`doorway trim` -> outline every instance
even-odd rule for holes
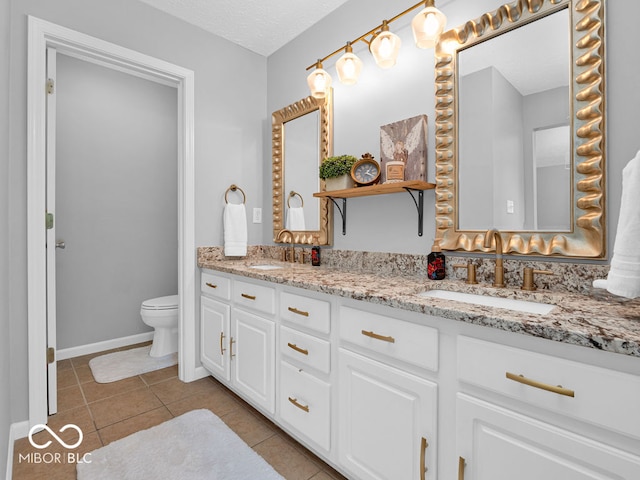
[[[47,423],[47,373],[45,368],[47,343],[46,336],[47,315],[46,294],[46,232],[45,228],[46,204],[45,190],[46,184],[45,166],[46,162],[46,47],[54,47],[61,53],[177,88],[178,96],[178,238],[179,349],[179,379],[188,382],[204,376],[196,361],[195,334],[196,275],[194,169],[194,72],[147,55],[69,29],[29,15],[28,19],[27,138],[27,227],[28,350],[29,420],[30,426]]]

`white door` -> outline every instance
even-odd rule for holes
[[[339,357],[339,449],[340,462],[356,474],[361,480],[437,480],[436,458],[437,392],[437,384],[340,348]]]
[[[230,307],[224,304],[205,297],[201,297],[201,309],[200,313],[201,325],[201,332],[200,336],[201,340],[201,360],[203,365],[215,376],[219,379],[229,383],[230,377],[229,336],[230,328]]]
[[[47,94],[46,123],[46,199],[47,221],[46,248],[47,304],[47,376],[48,416],[57,413],[57,383],[56,342],[56,253],[58,247],[64,248],[64,243],[59,243],[56,237],[55,200],[55,169],[56,133],[55,129],[56,105],[55,85],[56,77],[56,50],[52,48],[47,48]]]
[[[229,352],[231,356],[233,385],[239,390],[269,412],[273,414],[275,403],[275,327],[274,322],[237,309],[232,312],[232,331]]]
[[[606,480],[636,480],[640,471],[640,457],[616,449],[609,446],[489,403],[460,393],[457,400],[457,442],[460,476],[460,480]]]

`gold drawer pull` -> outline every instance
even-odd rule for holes
[[[232,336],[230,339],[230,358],[236,357],[235,356],[235,354],[233,352],[233,347],[234,343],[236,343]]]
[[[244,298],[251,300],[256,300],[256,296],[251,295],[244,293],[243,293],[240,295]]]
[[[309,406],[300,404],[297,400],[296,398],[288,397],[288,399],[293,405],[302,410],[308,413],[309,413]]]
[[[464,480],[465,474],[465,467],[466,463],[464,458],[460,456],[459,458],[458,473],[458,480]]]
[[[294,307],[288,307],[288,309],[289,311],[298,315],[304,316],[307,317],[309,316],[309,312],[303,311],[298,309]]]
[[[206,285],[214,289],[217,288],[217,285],[213,284],[209,282],[207,282]]]
[[[383,341],[391,343],[395,343],[395,338],[391,336],[384,336],[377,334],[372,331],[368,331],[362,330],[361,333],[366,336],[372,338]]]
[[[575,391],[565,388],[564,389],[561,385],[555,386],[536,381],[523,376],[524,375],[517,375],[506,371],[506,378],[532,387],[541,389],[561,395],[572,397],[575,397]]]
[[[223,342],[225,337],[224,332],[221,332],[220,335],[220,354],[223,355],[224,355],[225,350],[223,347]]]
[[[294,344],[290,343],[287,343],[288,347],[304,355],[308,355],[309,354],[308,350],[301,348]]]
[[[420,480],[425,480],[426,476],[426,472],[428,469],[425,464],[426,452],[427,447],[428,449],[428,443],[426,439],[427,438],[422,437],[421,440],[420,463],[419,472],[420,470]]]

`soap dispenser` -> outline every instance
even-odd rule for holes
[[[435,240],[432,249],[431,253],[427,256],[428,263],[427,274],[429,279],[434,280],[441,280],[445,278],[445,257],[441,250],[438,240]]]

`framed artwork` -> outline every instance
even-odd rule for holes
[[[380,138],[381,182],[386,184],[390,181],[400,181],[395,174],[398,170],[391,167],[390,171],[394,172],[393,178],[387,179],[387,162],[404,162],[404,180],[417,180],[426,181],[427,151],[427,115],[420,115],[380,127]],[[396,163],[391,165],[399,165]]]

